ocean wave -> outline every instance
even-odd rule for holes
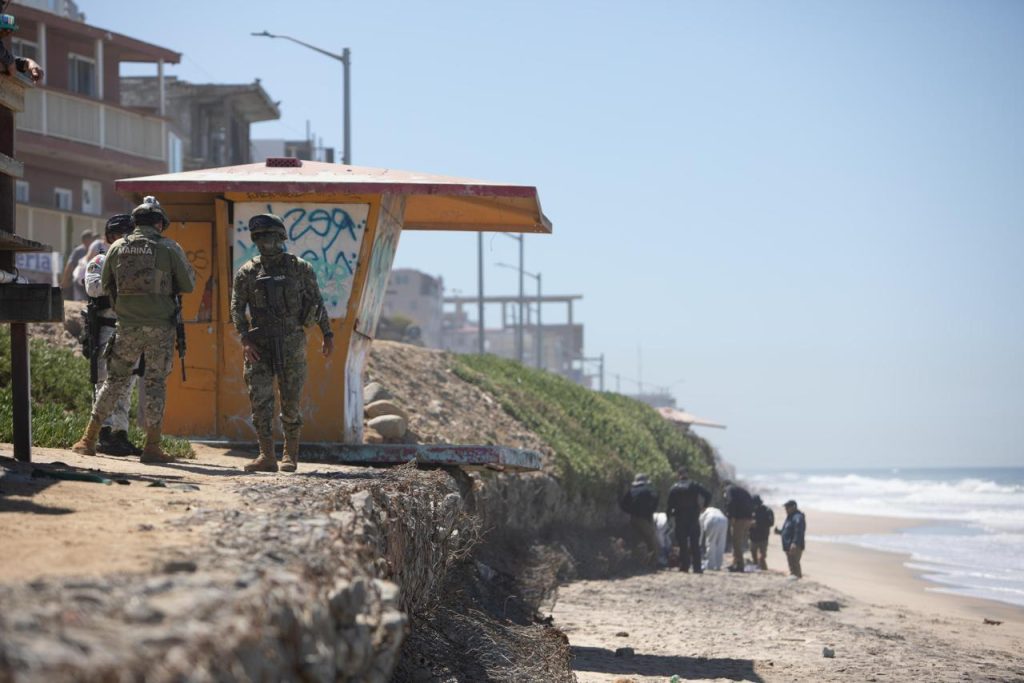
[[[793,497],[805,508],[853,514],[900,517],[914,519],[938,519],[964,521],[990,531],[1024,531],[1024,485],[1016,482],[1001,482],[979,477],[963,477],[944,480],[923,478],[868,475],[856,473],[844,474],[809,474],[786,473],[748,476],[747,480],[771,504],[777,505]]]

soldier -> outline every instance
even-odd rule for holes
[[[91,351],[90,357],[95,365],[96,393],[100,389],[107,375],[107,361],[103,356],[102,351],[113,334],[117,317],[108,293],[103,289],[101,275],[107,247],[133,231],[131,214],[116,214],[107,221],[105,228],[105,243],[99,248],[100,252],[89,260],[85,269],[84,286],[89,298],[87,333],[94,337],[90,339]],[[116,456],[141,455],[142,451],[131,443],[127,435],[131,390],[135,379],[134,374],[130,377],[127,390],[116,402],[112,413],[104,422],[99,434],[98,452]]]
[[[333,335],[313,268],[307,261],[285,252],[286,231],[282,220],[274,214],[262,214],[251,217],[248,227],[260,254],[241,266],[234,276],[231,303],[231,318],[241,338],[244,358],[244,376],[250,396],[253,423],[259,443],[259,456],[244,467],[245,471],[277,472],[278,468],[274,450],[272,424],[275,400],[273,379],[276,375],[281,401],[281,418],[285,439],[281,470],[293,473],[297,468],[302,420],[299,406],[301,394],[307,372],[305,327],[317,323],[323,335],[321,350],[325,358],[333,352]]]
[[[102,423],[112,412],[118,399],[126,393],[133,369],[144,351],[146,355],[145,394],[147,399],[145,409],[146,442],[140,460],[144,463],[166,463],[174,460],[160,448],[166,389],[165,380],[171,370],[175,337],[176,294],[192,292],[195,282],[195,274],[179,244],[161,234],[170,225],[167,216],[155,197],[147,197],[132,213],[133,232],[110,247],[101,274],[102,286],[111,296],[118,319],[114,338],[107,348],[108,375],[94,402],[91,418],[81,439],[71,448],[79,454],[94,455]]]

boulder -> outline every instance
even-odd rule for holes
[[[365,405],[364,412],[366,417],[372,419],[384,415],[398,415],[408,422],[408,416],[393,400],[381,399]]]
[[[383,437],[385,441],[397,441],[403,438],[407,430],[407,421],[399,415],[382,415],[368,421],[368,426],[379,433]]]
[[[384,442],[384,437],[379,432],[374,429],[368,427],[364,429],[363,438],[364,443],[371,444],[379,444]]]
[[[388,400],[393,399],[393,395],[382,385],[378,382],[371,382],[364,387],[363,394],[364,406],[380,400]]]

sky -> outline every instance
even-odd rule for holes
[[[261,83],[281,108],[282,120],[254,125],[253,138],[304,138],[307,122],[327,146],[342,146],[342,65],[295,44],[249,35],[263,30],[289,35],[330,51],[352,50],[352,163],[536,186],[554,233],[526,237],[525,270],[542,273],[545,294],[583,294],[573,316],[585,325],[585,355],[605,357],[606,389],[667,388],[686,410],[728,426],[700,431],[740,470],[842,467],[1024,465],[1024,3],[1009,0],[793,2],[566,1],[300,2],[79,2],[88,22],[184,53],[168,73],[192,82]],[[448,293],[476,294],[476,233],[408,232],[402,236],[394,265],[442,276]],[[517,243],[497,233],[485,237],[485,293],[515,295],[517,274],[493,264],[517,260]],[[546,322],[563,318],[554,306],[543,311]],[[131,67],[122,73],[155,73],[155,66]]]

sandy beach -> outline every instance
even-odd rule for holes
[[[575,655],[574,666],[580,681],[664,681],[676,674],[683,680],[816,681],[840,680],[867,681],[1024,680],[1020,651],[1024,643],[1024,608],[941,593],[903,565],[907,557],[843,544],[808,540],[802,581],[787,581],[780,544],[774,538],[768,554],[769,571],[743,574],[716,572],[694,575],[668,570],[617,581],[576,582],[562,587],[554,610],[555,624],[566,632]],[[883,532],[915,525],[915,520],[833,514],[808,510],[811,536]],[[819,603],[838,602],[839,611],[820,609]],[[621,648],[632,648],[633,654],[615,652]],[[1003,623],[986,625],[985,619]],[[825,656],[826,647],[835,655]]]

